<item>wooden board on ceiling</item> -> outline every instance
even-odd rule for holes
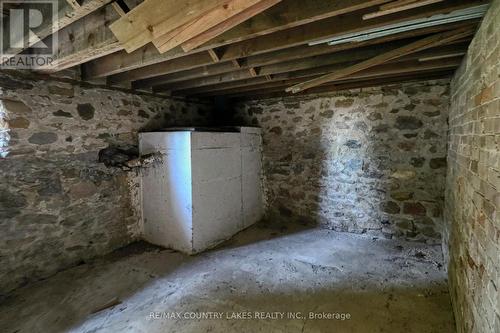
[[[186,0],[182,1],[174,0],[146,0],[128,13],[110,25],[111,30],[127,52],[131,52],[145,45],[155,39],[193,20],[193,18],[199,17],[200,13],[204,13],[214,8],[228,3],[231,0]]]
[[[282,1],[280,0],[264,0],[258,2],[242,11],[228,18],[222,22],[216,25],[186,41],[182,44],[182,48],[186,53],[196,48],[218,36],[234,27],[271,7]]]
[[[238,14],[261,1],[262,0],[230,0],[228,3],[218,6],[206,12],[199,13],[200,15],[196,17],[191,21],[181,26],[181,29],[174,29],[154,39],[153,43],[161,53],[163,53],[175,47],[226,20],[226,19]],[[170,33],[175,30],[174,34]]]

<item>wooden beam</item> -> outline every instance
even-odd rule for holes
[[[208,52],[201,52],[178,58],[162,64],[161,71],[167,73],[197,68],[215,63],[213,56],[215,55]],[[125,72],[110,76],[107,78],[108,84],[113,84],[123,82],[127,82],[157,75],[158,69],[156,65],[139,68],[131,72]],[[86,67],[83,67],[82,75],[86,80],[90,77],[84,71]],[[133,86],[137,89],[144,89],[150,87],[142,86]]]
[[[81,7],[80,2],[79,4],[77,0],[66,0],[67,3],[74,9],[79,9]]]
[[[331,81],[338,79],[368,68],[381,64],[405,55],[423,50],[428,48],[437,46],[447,42],[459,39],[469,35],[473,34],[473,30],[469,29],[459,29],[454,31],[437,34],[396,49],[344,69],[336,72],[325,75],[319,78],[295,85],[286,89],[287,92],[296,93],[322,84]]]
[[[232,59],[231,61],[235,68],[241,68],[241,65],[239,60],[237,59]]]
[[[417,59],[421,62],[436,60],[440,59],[451,58],[465,55],[466,53],[466,51],[461,51],[463,52],[456,52],[441,54],[424,57]]]
[[[315,94],[346,90],[388,85],[431,80],[447,78],[453,75],[454,71],[446,70],[442,71],[424,72],[412,75],[401,75],[376,78],[362,81],[358,80],[350,81],[317,87],[303,94]],[[281,89],[274,91],[266,88],[265,90],[253,91],[249,94],[246,92],[242,92],[226,95],[224,95],[228,98],[249,100],[256,99],[263,99],[289,96]]]
[[[315,78],[320,77],[326,69],[319,68],[316,70],[309,70],[299,71],[274,75],[271,81],[264,80],[262,77],[254,78],[245,80],[195,88],[177,90],[176,93],[184,95],[209,96],[222,94],[226,91],[231,90],[247,91],[261,88],[269,88],[274,87],[283,89],[292,84],[299,83],[306,77]],[[448,69],[458,67],[461,61],[460,57],[455,59],[437,60],[424,63],[419,62],[417,59],[397,60],[384,65],[380,65],[354,74],[346,78],[340,79],[334,82],[350,79],[364,79],[380,75],[398,75],[420,71]],[[347,66],[351,63],[338,64],[330,67],[342,68],[342,66]]]
[[[452,65],[440,68],[436,66],[422,66],[418,67],[414,66],[411,71],[402,72],[394,71],[386,71],[381,68],[375,73],[375,68],[371,69],[371,73],[366,75],[359,73],[357,75],[350,78],[345,78],[337,81],[313,88],[307,91],[304,91],[298,94],[299,95],[314,93],[322,91],[328,91],[328,88],[350,82],[354,83],[368,81],[374,81],[385,78],[417,77],[421,75],[444,73],[449,73],[455,70],[459,65]],[[182,91],[174,93],[179,95],[205,98],[212,96],[225,96],[244,95],[249,96],[258,95],[263,93],[267,94],[280,93],[281,96],[292,96],[284,91],[284,87],[299,80],[295,79],[293,80],[282,80],[282,81],[266,83],[258,85],[227,90],[210,93],[187,95]]]
[[[322,18],[332,17],[387,2],[387,0],[339,0],[335,1],[313,0],[308,1],[298,0],[286,0],[225,33],[203,46],[200,50],[208,49],[240,41],[313,22]],[[103,57],[97,61],[93,61],[85,65],[86,71],[90,77],[103,77],[173,59],[187,54],[179,47],[163,54],[159,53],[153,45],[149,44],[143,48],[129,54],[123,50]],[[112,43],[118,42],[113,35],[107,42]],[[289,14],[285,16],[278,14],[285,12]]]
[[[126,15],[112,23],[109,27],[126,51],[130,53],[180,26],[189,22],[203,14],[219,6],[227,4],[230,0],[193,0],[189,1],[163,0],[145,0]]]
[[[428,5],[444,1],[445,0],[421,0],[423,1],[418,1],[409,3],[404,5],[393,7],[389,9],[382,10],[364,15],[363,18],[365,20],[374,18],[399,12],[411,9]]]
[[[204,67],[190,69],[180,66],[169,66],[173,60],[145,67],[118,75],[121,77],[119,81],[128,80],[140,80],[133,83],[136,88],[147,88],[158,85],[195,78],[221,74],[232,71],[236,68],[259,67],[297,59],[301,59],[313,56],[325,54],[331,54],[335,52],[340,52],[344,50],[359,49],[359,52],[354,51],[349,54],[357,54],[365,50],[367,46],[381,44],[392,41],[454,29],[466,26],[472,27],[472,23],[466,23],[460,22],[405,32],[377,39],[356,43],[350,43],[334,45],[320,44],[306,47],[300,46],[253,56],[239,60],[235,59],[231,60],[234,66],[230,66],[227,62],[223,62],[209,66],[204,66],[205,64],[200,65]],[[140,75],[141,70],[151,68],[150,75]],[[194,56],[192,55],[183,58]]]
[[[46,38],[55,32],[60,30],[88,15],[111,2],[113,0],[86,0],[82,1],[70,0],[58,1],[58,6],[57,21],[52,24],[48,24],[36,29],[36,34],[38,38],[42,39]],[[14,54],[22,52],[24,50],[14,49],[4,51],[5,54]],[[29,41],[27,48],[33,45],[39,40],[37,39],[24,38]]]
[[[126,15],[126,11],[125,10],[122,6],[121,4],[116,1],[113,1],[111,5],[113,7],[120,17],[122,17]]]
[[[196,48],[214,38],[247,20],[252,17],[275,5],[282,0],[264,0],[258,2],[235,14],[226,16],[229,18],[197,35],[193,38],[186,40],[182,45],[182,49],[186,52],[190,51]],[[245,0],[243,1],[247,2],[249,1]]]
[[[345,15],[324,20],[251,39],[229,45],[225,47],[221,48],[221,61],[223,61],[271,52],[301,45],[314,41],[346,34],[384,26],[392,24],[448,12],[473,5],[470,1],[465,1],[459,0],[455,6],[450,7],[449,4],[438,4],[431,6],[419,8],[400,14],[390,15],[363,22],[362,15],[372,9],[358,11],[359,15]],[[331,26],[339,28],[332,30]]]
[[[387,10],[413,3],[421,1],[419,0],[395,0],[388,3],[380,5],[379,9],[382,10]]]
[[[220,60],[220,59],[216,51],[216,50],[213,49],[209,49],[208,52],[210,56],[214,63],[218,63]]]
[[[163,53],[201,34],[225,21],[229,20],[253,6],[259,4],[263,0],[231,0],[226,3],[220,5],[205,13],[191,22],[175,35],[171,37],[169,33],[158,37],[153,40],[153,43],[161,53]],[[256,15],[258,13],[252,13],[252,16]],[[223,32],[221,30],[216,36]],[[246,17],[244,20],[248,19],[250,17]],[[278,2],[282,0],[275,0]]]
[[[274,79],[278,80],[292,76],[299,75],[302,77],[320,74],[324,74],[353,65],[360,61],[379,55],[398,48],[405,44],[401,42],[397,44],[381,45],[375,48],[367,48],[356,50],[340,52],[339,54],[326,55],[279,63],[260,67],[259,75],[273,75]],[[183,81],[177,81],[153,87],[154,91],[187,89],[192,88],[222,84],[242,80],[253,78],[246,69],[241,69],[223,74],[197,78]],[[442,46],[439,48],[431,49],[413,54],[402,58],[403,60],[416,59],[434,54],[441,51],[449,52],[453,49],[459,47],[466,50],[466,44],[458,45]]]

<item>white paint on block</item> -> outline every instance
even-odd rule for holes
[[[191,254],[199,252],[214,246],[261,219],[263,214],[263,208],[261,188],[261,144],[260,129],[248,128],[241,128],[241,133],[203,132],[180,131],[170,132],[141,133],[139,137],[141,154],[160,152],[165,156],[162,163],[143,170],[141,178],[144,239],[152,243]]]

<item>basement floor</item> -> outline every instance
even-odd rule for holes
[[[417,332],[454,332],[454,323],[440,247],[316,229],[309,229],[303,226],[257,225],[239,234],[222,246],[211,251],[192,257],[140,243],[129,246],[103,258],[57,274],[48,279],[17,290],[0,303],[0,332],[12,333],[33,332],[232,332]],[[195,319],[203,314],[209,318]]]

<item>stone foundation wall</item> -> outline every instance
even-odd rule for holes
[[[462,65],[453,78],[451,88],[450,127],[445,217],[446,229],[444,240],[452,299],[458,331],[472,333],[500,332],[500,131],[500,0],[494,0],[471,45]]]
[[[238,122],[263,127],[263,171],[269,218],[287,220],[293,219],[305,222],[313,222],[335,230],[359,233],[370,232],[388,237],[397,236],[419,241],[440,242],[446,161],[446,146],[449,81],[443,80],[430,82],[388,86],[348,91],[324,95],[292,97],[244,102],[236,106]]]
[[[29,281],[40,279],[79,262],[105,253],[129,243],[138,237],[137,191],[137,175],[133,172],[125,172],[118,168],[108,168],[98,161],[98,151],[110,145],[137,144],[137,131],[158,128],[169,125],[205,125],[209,111],[207,106],[98,88],[83,88],[79,86],[53,81],[33,81],[0,74],[0,295]]]

